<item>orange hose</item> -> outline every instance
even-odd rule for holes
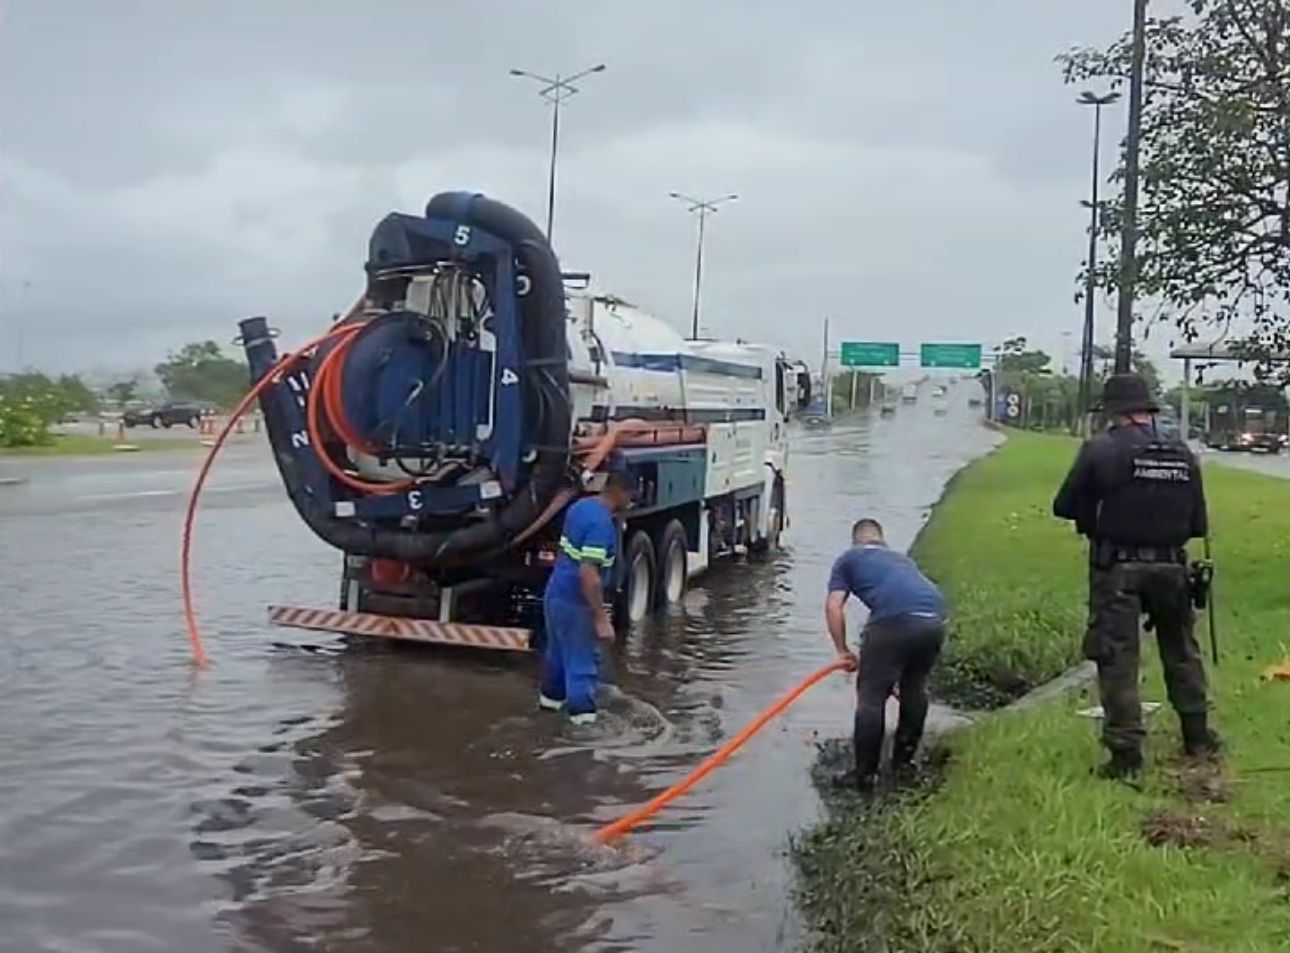
[[[613,423],[600,435],[583,462],[583,473],[594,471],[609,455],[622,437],[657,427],[647,422],[636,418]],[[580,487],[567,487],[557,493],[537,519],[507,545],[512,548],[521,544],[538,532],[580,492]],[[586,448],[576,449],[577,454],[586,452]]]
[[[344,419],[339,388],[340,375],[338,368],[361,325],[351,325],[334,333],[341,339],[319,364],[306,399],[306,422],[309,439],[321,464],[330,475],[345,486],[358,491],[375,495],[401,492],[414,485],[415,480],[411,478],[392,483],[381,483],[362,480],[348,473],[333,461],[323,446],[319,411],[320,405],[325,408],[329,420],[340,436],[349,446],[362,450],[365,446],[355,438]],[[337,396],[329,399],[329,394],[334,389]]]
[[[199,497],[216,456],[241,418],[263,391],[277,382],[283,372],[297,360],[338,334],[347,333],[353,328],[336,328],[310,341],[294,353],[285,353],[278,361],[243,397],[226,422],[202,464],[190,495],[183,523],[180,557],[181,587],[185,620],[193,662],[199,668],[207,667],[208,658],[200,633],[195,614],[191,582],[191,553],[192,533]]]
[[[695,785],[727,760],[766,724],[792,704],[809,689],[832,673],[842,670],[847,663],[839,659],[817,670],[759,714],[757,718],[694,769],[681,781],[665,790],[643,806],[598,830],[595,835],[597,843],[606,844],[619,838],[658,812],[662,807],[691,790]]]

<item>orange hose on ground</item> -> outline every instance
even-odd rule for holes
[[[335,328],[310,341],[294,353],[284,354],[269,372],[264,375],[243,397],[226,422],[202,464],[190,495],[184,519],[180,555],[181,586],[185,619],[193,662],[199,668],[208,665],[208,657],[201,637],[194,610],[190,571],[192,532],[199,497],[215,458],[240,419],[262,392],[278,381],[282,373],[297,360],[338,334],[348,333],[353,328]]]
[[[614,841],[657,813],[662,807],[691,790],[696,784],[726,761],[754,735],[771,720],[792,704],[809,689],[832,673],[842,670],[847,663],[839,659],[817,670],[759,714],[757,718],[705,760],[681,781],[665,790],[643,806],[616,821],[601,828],[595,833],[595,841],[604,844]]]

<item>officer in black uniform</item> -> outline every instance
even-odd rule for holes
[[[1179,436],[1159,433],[1155,417],[1159,410],[1144,379],[1136,374],[1115,374],[1105,383],[1101,408],[1110,420],[1111,428],[1085,441],[1053,504],[1054,516],[1074,522],[1078,532],[1090,539],[1090,615],[1084,646],[1085,656],[1096,662],[1103,710],[1103,741],[1112,757],[1098,772],[1104,777],[1123,778],[1141,771],[1144,732],[1138,686],[1140,634],[1139,621],[1144,611],[1156,632],[1169,699],[1180,718],[1185,752],[1193,756],[1217,754],[1221,742],[1208,726],[1206,677],[1199,647],[1193,635],[1194,619],[1185,546],[1189,539],[1207,536],[1207,512],[1200,469],[1193,454]]]

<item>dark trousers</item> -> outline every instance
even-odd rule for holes
[[[922,736],[928,710],[927,681],[944,642],[944,628],[934,620],[904,619],[869,624],[861,636],[854,738],[857,777],[872,778],[877,773],[885,730],[885,707],[894,687],[900,686],[899,716],[893,748],[893,765],[899,766],[911,762]]]
[[[1145,735],[1139,691],[1140,639],[1139,622],[1145,612],[1155,628],[1169,702],[1180,715],[1203,714],[1207,711],[1207,682],[1200,650],[1194,636],[1194,615],[1189,595],[1186,566],[1175,563],[1122,562],[1103,567],[1090,567],[1090,615],[1083,654],[1096,663],[1103,713],[1103,744],[1111,750],[1140,750]]]

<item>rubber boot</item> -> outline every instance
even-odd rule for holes
[[[894,740],[892,754],[892,773],[898,784],[907,784],[917,779],[917,770],[914,764],[914,759],[918,745],[917,741],[911,742],[907,739],[898,737]]]
[[[1208,727],[1208,719],[1205,713],[1180,715],[1180,721],[1185,755],[1192,757],[1215,757],[1222,751],[1222,742],[1218,735]]]
[[[831,776],[831,783],[834,788],[838,789],[855,791],[863,795],[873,794],[876,786],[876,778],[872,775],[858,775],[854,769],[849,769],[842,771],[838,771]]]
[[[1103,779],[1121,780],[1133,777],[1139,774],[1143,768],[1143,757],[1140,751],[1135,749],[1112,749],[1110,760],[1097,769],[1097,775]]]

